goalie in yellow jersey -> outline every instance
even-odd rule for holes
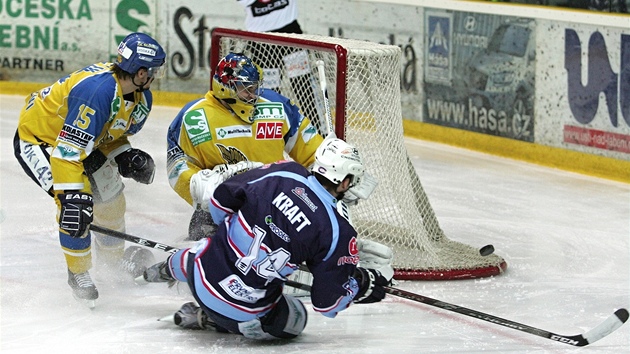
[[[309,119],[303,116],[298,107],[287,98],[272,90],[263,90],[262,85],[262,69],[244,54],[230,53],[219,61],[213,77],[211,90],[203,97],[186,104],[177,115],[168,130],[168,177],[171,187],[185,200],[195,208],[190,221],[188,239],[194,241],[213,235],[216,228],[202,200],[209,198],[207,185],[222,181],[237,173],[269,163],[285,159],[285,153],[297,162],[306,167],[313,165],[316,148],[324,141]]]

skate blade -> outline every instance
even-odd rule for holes
[[[82,299],[75,296],[76,297],[74,297],[76,301],[82,304],[90,309],[94,309],[96,304],[96,300],[94,299]]]
[[[174,315],[173,314],[160,318],[158,318],[158,321],[162,322],[166,322],[174,324]]]
[[[144,278],[144,275],[140,275],[134,279],[135,284],[140,285],[146,285],[150,283]]]

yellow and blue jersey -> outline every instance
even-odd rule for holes
[[[190,204],[193,204],[189,189],[190,179],[194,174],[203,169],[211,169],[220,164],[232,164],[242,161],[251,161],[267,163],[283,160],[288,156],[305,167],[313,164],[316,150],[323,140],[308,118],[304,117],[296,106],[287,98],[271,90],[265,90],[256,104],[253,123],[247,124],[226,107],[209,91],[204,97],[189,103],[183,107],[169,127],[167,139],[168,143],[167,154],[169,183],[178,194]]]
[[[67,190],[79,190],[90,191],[89,183],[85,177],[83,162],[92,151],[98,149],[107,156],[111,154],[114,156],[130,147],[127,137],[141,130],[152,107],[152,95],[150,91],[136,92],[123,96],[122,88],[118,79],[112,70],[113,64],[103,62],[88,66],[60,79],[52,85],[31,94],[21,112],[18,127],[19,139],[35,144],[46,144],[52,147],[50,160],[54,189],[58,191]]]

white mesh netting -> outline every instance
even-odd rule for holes
[[[324,62],[332,119],[338,136],[358,147],[362,154],[368,172],[379,180],[379,185],[368,200],[363,200],[351,208],[353,222],[360,236],[386,244],[393,249],[397,279],[458,279],[490,276],[502,273],[506,267],[505,261],[497,255],[481,256],[478,249],[445,237],[404,146],[400,92],[401,51],[399,47],[355,40],[309,35],[258,33],[221,29],[214,29],[212,43],[220,43],[219,48],[213,48],[212,67],[216,65],[218,59],[231,51],[242,52],[263,68],[265,72],[264,89],[273,89],[292,99],[313,122],[324,137],[327,132],[323,100],[316,64],[319,59]]]

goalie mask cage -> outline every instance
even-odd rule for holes
[[[369,199],[361,201],[351,208],[353,223],[360,237],[383,243],[392,248],[394,256],[395,279],[404,280],[443,280],[485,277],[502,273],[507,267],[505,260],[494,254],[482,257],[477,248],[449,239],[441,229],[418,176],[408,156],[403,139],[400,87],[401,51],[399,47],[356,40],[310,35],[257,33],[216,27],[212,32],[210,67],[215,68],[220,58],[231,52],[242,52],[264,69],[264,89],[273,89],[292,99],[325,137],[327,132],[323,94],[320,85],[316,63],[319,59],[324,62],[331,114],[336,135],[359,148],[368,172],[378,180],[379,184]]]

